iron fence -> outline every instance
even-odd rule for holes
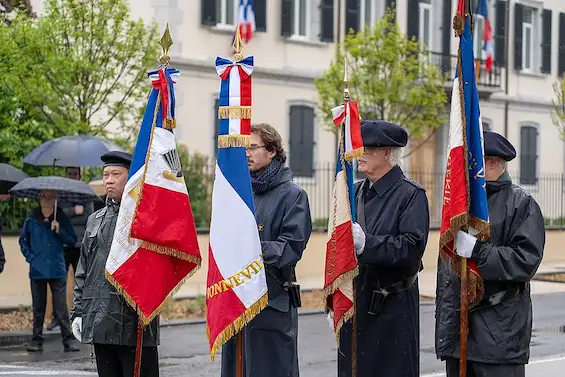
[[[329,217],[335,171],[334,162],[317,164],[311,177],[295,177],[294,181],[308,193],[313,224],[317,228],[326,228]],[[551,226],[565,227],[565,176],[561,174],[540,174],[535,185],[522,185],[536,200],[544,214],[546,225]],[[209,227],[214,167],[213,163],[208,162],[189,167],[185,174],[195,220],[198,228],[204,231]],[[430,218],[432,227],[438,227],[441,219],[441,210],[443,198],[443,188],[444,174],[431,171],[419,170],[410,170],[405,173],[411,179],[422,185],[426,190],[429,202]],[[30,200],[11,197],[0,201],[0,210],[3,217],[4,229],[10,231],[16,231],[22,226],[26,215],[38,203]],[[515,183],[520,184],[520,176],[511,174]],[[359,181],[363,179],[362,175],[356,173],[354,180]]]

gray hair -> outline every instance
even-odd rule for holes
[[[396,148],[391,148],[391,152],[389,156],[388,157],[388,161],[392,167],[397,166],[401,166],[402,162],[402,152],[403,148],[399,147],[394,147]]]

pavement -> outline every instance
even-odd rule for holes
[[[562,376],[565,368],[565,292],[547,294],[539,294],[533,297],[534,305],[534,327],[531,346],[531,361],[526,370],[527,377],[553,377]],[[220,354],[215,362],[210,361],[204,323],[194,322],[188,325],[177,321],[161,328],[161,345],[159,349],[161,369],[161,377],[177,377],[190,375],[192,377],[211,377],[220,375]],[[41,354],[28,354],[23,345],[0,346],[0,376],[14,377],[21,376],[64,376],[69,377],[96,376],[96,367],[93,359],[90,355],[91,349],[90,345],[82,345],[79,353],[65,354],[59,339],[51,337],[45,344],[45,351]],[[328,327],[325,315],[313,311],[299,317],[299,332],[300,372],[302,377],[336,377],[336,350],[334,336]],[[422,377],[444,377],[442,362],[436,359],[434,348],[434,303],[422,303],[420,308],[421,316],[421,345],[420,360]]]

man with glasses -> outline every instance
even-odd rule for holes
[[[367,178],[354,186],[357,210],[357,223],[353,224],[354,244],[359,266],[359,275],[355,280],[356,310],[356,359],[357,377],[384,376],[419,377],[419,293],[417,278],[427,241],[429,229],[429,213],[426,192],[419,184],[406,178],[400,166],[403,147],[407,144],[408,136],[405,130],[400,126],[383,121],[366,120],[362,122],[361,131],[365,153],[358,161],[358,168]],[[352,375],[352,326],[351,321],[342,326],[338,356],[338,377],[348,377]]]
[[[244,329],[244,377],[298,377],[298,349],[297,345],[298,319],[297,309],[300,305],[300,287],[296,284],[295,267],[301,258],[310,236],[312,227],[307,193],[292,181],[292,170],[284,165],[287,156],[283,149],[281,136],[272,125],[263,123],[253,125],[251,131],[251,144],[247,151],[248,165],[250,172],[255,206],[255,210],[267,278],[269,304]],[[233,339],[222,348],[222,377],[236,377],[235,343]]]
[[[76,235],[69,220],[60,208],[55,209],[56,191],[40,191],[40,207],[33,210],[26,219],[21,232],[19,240],[21,251],[30,266],[30,272],[33,318],[33,333],[31,341],[27,347],[27,352],[39,352],[43,350],[43,325],[45,317],[47,294],[47,283],[50,287],[53,299],[53,309],[56,320],[60,326],[65,352],[80,350],[75,346],[70,326],[69,314],[66,302],[66,293],[67,273],[64,262],[63,245],[74,245],[77,241]]]

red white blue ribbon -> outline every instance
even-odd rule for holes
[[[159,70],[149,73],[149,78],[151,79],[154,89],[160,90],[161,98],[161,109],[163,128],[174,128],[175,122],[175,109],[176,105],[175,92],[175,85],[180,74],[179,70],[172,68],[159,68]]]

